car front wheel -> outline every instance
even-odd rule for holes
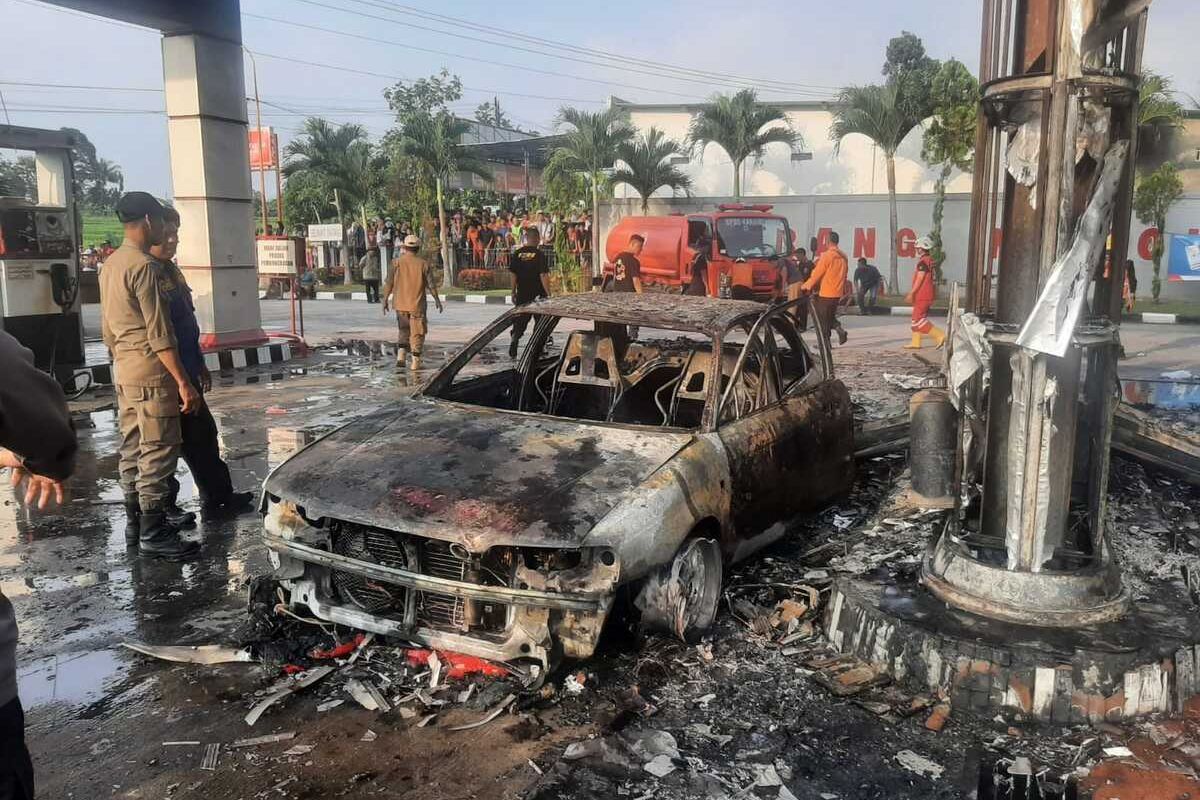
[[[712,624],[715,619],[721,594],[723,565],[719,544],[714,539],[699,537],[686,541],[669,564],[665,565],[649,576],[635,599],[635,604],[641,613],[641,621],[644,626],[668,632],[689,643],[695,643]]]

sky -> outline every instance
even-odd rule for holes
[[[425,77],[444,67],[460,76],[466,89],[453,111],[471,117],[477,104],[495,99],[518,126],[549,133],[560,105],[601,109],[612,95],[636,102],[691,102],[753,82],[764,99],[824,99],[845,84],[878,82],[886,42],[904,29],[918,34],[933,58],[958,58],[974,71],[978,63],[981,3],[968,0],[842,0],[836,3],[808,0],[736,2],[708,0],[610,0],[605,3],[541,3],[515,6],[477,0],[444,0],[434,6],[406,6],[399,0],[242,0],[244,45],[257,54],[259,91],[264,102],[264,125],[273,125],[285,144],[309,115],[362,124],[376,137],[393,124],[381,91],[398,80]],[[21,126],[81,128],[96,145],[100,155],[121,165],[128,187],[171,196],[159,33],[26,0],[0,0],[4,57],[0,62],[0,85],[10,122]],[[1200,62],[1193,51],[1200,32],[1200,4],[1194,0],[1154,0],[1144,58],[1147,67],[1173,77],[1177,88],[1200,98]],[[689,68],[688,78],[670,77],[648,61]],[[513,41],[505,32],[516,31],[561,45]],[[621,54],[620,60],[587,55],[585,48]],[[419,16],[413,10],[453,18],[448,22]],[[108,89],[48,87],[49,83]]]

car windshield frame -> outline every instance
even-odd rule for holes
[[[646,321],[642,328],[666,332],[675,331],[697,337],[710,351],[709,379],[705,388],[705,400],[699,423],[694,426],[657,425],[639,422],[600,420],[519,408],[508,408],[448,396],[463,370],[486,348],[496,343],[519,315],[526,315],[530,317],[525,343],[517,360],[509,366],[519,374],[521,396],[517,405],[524,405],[524,396],[538,376],[534,362],[535,342],[546,340],[563,321],[584,323],[593,327],[603,318],[540,313],[534,308],[523,307],[511,310],[497,318],[474,337],[424,385],[411,396],[497,413],[528,415],[589,425],[613,426],[648,431],[696,434],[716,431],[716,409],[720,401],[723,364],[717,354],[723,353],[724,337],[722,330],[685,329],[667,329]],[[742,325],[753,323],[743,317]],[[504,370],[498,370],[490,375],[500,374]]]
[[[720,255],[734,260],[743,259],[772,259],[787,255],[791,248],[791,234],[790,225],[785,217],[775,216],[743,215],[732,214],[717,217],[715,228],[715,239]],[[770,253],[750,253],[748,249],[742,248],[735,253],[731,251],[727,226],[744,220],[763,223],[765,235],[768,223],[781,224],[786,244],[783,250],[777,250],[774,244],[767,242],[754,246],[758,248],[767,247],[774,251]]]

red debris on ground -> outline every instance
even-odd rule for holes
[[[1186,705],[1183,719],[1164,720],[1155,724],[1149,735],[1133,738],[1126,743],[1134,757],[1104,761],[1093,768],[1080,785],[1081,790],[1090,791],[1092,800],[1175,800],[1179,798],[1200,798],[1200,782],[1194,775],[1198,764],[1195,755],[1195,742],[1200,741],[1200,697],[1193,697]]]
[[[365,634],[359,633],[352,639],[333,648],[326,650],[319,648],[314,648],[308,655],[314,659],[335,659],[349,656],[361,644],[365,637]]]
[[[477,674],[489,677],[506,677],[510,674],[506,668],[480,658],[457,653],[438,651],[437,656],[446,669],[445,677],[452,680],[460,679]],[[407,650],[406,658],[409,664],[415,667],[427,665],[433,651],[424,649]]]

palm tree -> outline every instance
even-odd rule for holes
[[[835,143],[835,153],[839,150],[844,138],[852,134],[861,134],[875,142],[885,157],[889,198],[890,260],[890,280],[892,293],[898,291],[899,281],[897,249],[898,217],[896,194],[895,155],[900,145],[910,132],[921,124],[921,119],[903,103],[898,102],[898,89],[893,85],[868,85],[857,87],[845,87],[840,93],[834,108],[830,135]]]
[[[600,187],[605,178],[603,171],[611,167],[618,155],[618,147],[632,138],[633,130],[624,112],[619,108],[611,106],[603,111],[589,112],[570,107],[562,107],[559,112],[557,124],[570,126],[563,136],[563,141],[553,152],[545,170],[545,177],[551,180],[568,172],[584,174],[590,185],[592,200],[592,271],[600,259],[598,204]]]
[[[470,128],[470,123],[455,117],[446,112],[440,112],[435,115],[414,115],[404,122],[400,144],[401,153],[422,166],[434,179],[439,222],[444,278],[448,286],[453,280],[453,266],[450,259],[450,243],[443,196],[444,185],[452,174],[464,172],[486,178],[492,177],[485,161],[473,152],[460,146],[460,141]]]
[[[652,126],[645,135],[635,140],[621,143],[617,149],[618,159],[626,165],[612,174],[612,182],[630,185],[640,195],[642,215],[648,214],[648,202],[651,195],[660,188],[665,187],[675,190],[682,189],[686,191],[691,188],[691,179],[676,167],[666,162],[670,157],[684,154],[684,148],[676,141],[666,138],[662,131]]]
[[[744,162],[751,158],[755,164],[760,162],[767,146],[774,143],[786,144],[791,151],[804,144],[799,133],[793,130],[784,111],[776,106],[758,102],[755,90],[747,88],[732,95],[714,94],[710,103],[702,108],[691,121],[688,137],[691,146],[699,149],[701,154],[708,144],[715,143],[723,149],[731,159],[733,168],[733,192],[735,199],[740,200],[742,195],[741,169]]]
[[[365,128],[356,124],[331,125],[326,119],[311,117],[305,120],[301,134],[290,142],[285,149],[284,175],[289,177],[300,174],[308,175],[327,191],[332,193],[340,226],[346,226],[341,199],[348,194],[347,201],[359,196],[354,189],[358,184],[348,154],[355,145],[366,145],[367,134]],[[344,272],[344,283],[352,283],[352,271],[349,267],[349,253],[343,242],[342,258],[347,267]]]
[[[1152,136],[1156,141],[1166,129],[1183,127],[1184,110],[1182,104],[1176,100],[1171,78],[1147,70],[1142,73],[1139,89],[1138,125],[1142,134]]]

